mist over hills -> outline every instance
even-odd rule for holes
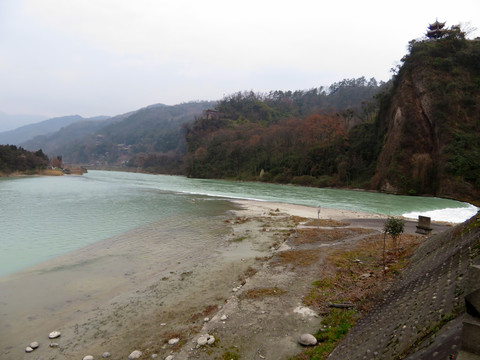
[[[169,156],[181,157],[185,147],[185,142],[180,129],[184,123],[193,121],[196,116],[200,116],[204,110],[215,106],[215,102],[192,102],[171,106],[160,104],[155,104],[130,112],[106,119],[79,119],[55,132],[37,136],[19,144],[29,150],[41,149],[50,157],[61,156],[65,163],[87,164],[101,166],[114,166],[124,164],[140,153],[145,157],[145,154],[159,153],[164,154],[169,153]]]
[[[17,145],[29,140],[38,135],[43,135],[55,132],[66,126],[76,122],[88,120],[95,121],[108,119],[108,116],[99,116],[87,119],[85,119],[78,115],[72,115],[70,116],[66,116],[53,118],[36,123],[25,125],[9,131],[1,132],[0,135],[0,144],[13,144]]]
[[[0,111],[0,133],[3,132],[15,129],[22,126],[35,123],[42,121],[46,119],[46,117],[41,115],[30,115],[12,114],[8,114]]]
[[[57,156],[62,154],[60,147],[65,145],[97,130],[115,120],[115,118],[110,118],[98,120],[89,120],[81,118],[77,121],[75,121],[61,128],[57,131],[48,133],[44,135],[39,135],[20,143],[21,146],[28,150],[33,151],[36,149],[42,149],[50,157]]]

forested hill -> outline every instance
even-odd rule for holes
[[[55,133],[37,137],[21,145],[29,149],[36,149],[41,148],[52,157],[62,156],[64,163],[70,163],[94,166],[108,167],[115,166],[127,166],[135,169],[139,167],[146,171],[169,173],[181,173],[181,161],[185,153],[186,145],[181,126],[186,122],[192,122],[197,114],[202,114],[203,110],[215,106],[215,102],[199,101],[169,106],[161,104],[157,104],[111,118],[106,121],[83,121],[72,124]]]
[[[188,153],[185,159],[186,175],[194,177],[218,177],[324,186],[348,181],[346,160],[349,152],[347,139],[348,131],[357,124],[372,123],[377,111],[373,96],[382,88],[373,78],[368,81],[364,77],[357,79],[347,79],[325,88],[291,92],[273,91],[267,94],[258,94],[251,92],[238,93],[227,97],[220,101],[216,108],[187,128]],[[349,168],[360,178],[364,175],[367,179],[373,172],[374,167],[368,154],[363,154],[367,159],[360,159]],[[346,171],[338,176],[338,168],[339,164]],[[370,136],[367,130],[365,136]]]
[[[17,172],[26,173],[42,169],[46,169],[49,164],[49,158],[40,150],[33,152],[28,151],[20,147],[13,145],[0,145],[0,176]]]
[[[207,113],[188,128],[187,136],[188,152],[185,159],[186,175],[193,177],[210,177],[268,181],[318,186],[357,187],[403,194],[428,194],[472,201],[479,200],[480,173],[480,40],[467,40],[458,26],[452,26],[440,40],[411,41],[408,54],[402,59],[403,64],[390,82],[380,88],[375,82],[362,79],[342,81],[327,89],[315,89],[304,92],[272,92],[268,94],[239,93],[223,99],[213,111]],[[377,92],[376,102],[370,101]]]

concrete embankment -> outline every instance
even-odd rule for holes
[[[431,237],[418,248],[412,259],[411,264],[392,288],[384,294],[383,301],[379,304],[353,328],[328,359],[341,359],[453,359],[480,359],[479,347],[473,344],[480,344],[479,308],[480,268],[480,216],[478,214],[468,221],[444,232]],[[467,297],[468,306],[464,306]]]

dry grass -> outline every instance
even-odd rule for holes
[[[62,176],[64,175],[61,169],[47,169],[43,170],[41,170],[37,173],[40,175],[47,176]]]
[[[282,295],[286,293],[286,291],[275,286],[276,287],[268,288],[258,288],[250,289],[246,291],[239,295],[239,298],[244,299],[256,299],[265,297],[270,296],[277,296]]]
[[[250,218],[246,217],[237,217],[233,220],[234,222],[234,224],[243,224],[251,220]]]
[[[371,229],[357,228],[326,229],[320,229],[311,228],[307,229],[301,229],[297,231],[297,237],[293,241],[293,245],[310,244],[321,242],[329,242],[341,240],[350,237],[358,235],[367,234],[373,231]]]
[[[350,224],[346,222],[339,221],[331,219],[308,219],[310,220],[303,225],[307,226],[311,226],[332,227],[342,227],[349,226]]]
[[[231,242],[241,242],[249,238],[247,237],[249,236],[239,236],[237,237],[232,239]]]
[[[171,339],[176,338],[180,339],[178,343],[170,346],[168,347],[173,351],[178,351],[181,347],[187,340],[191,333],[198,331],[198,328],[194,327],[191,328],[187,330],[186,328],[184,331],[168,331],[160,333],[159,336],[163,340],[164,344],[168,344],[168,341]]]
[[[73,167],[69,168],[65,168],[64,171],[65,174],[77,175],[81,175],[87,172],[87,171],[85,168],[81,167]]]
[[[35,175],[46,176],[60,176],[64,175],[61,169],[36,169],[32,170],[23,172],[18,172],[20,171],[6,173],[4,172],[0,172],[0,177],[10,177],[31,176]]]
[[[243,285],[245,284],[246,280],[247,279],[253,276],[257,273],[258,270],[253,268],[250,266],[249,266],[246,271],[242,274],[238,276],[238,281]]]
[[[285,251],[278,253],[276,257],[272,260],[271,265],[276,266],[282,266],[289,265],[293,267],[300,267],[309,266],[319,261],[322,251],[318,249],[312,250],[291,250]]]
[[[307,218],[298,216],[291,215],[290,218],[296,225],[302,224],[300,223],[305,223],[311,219]]]
[[[228,219],[224,221],[226,223],[238,225],[239,224],[243,224],[251,220],[250,218],[246,217],[238,217],[238,216],[232,219]]]
[[[415,235],[402,235],[401,248],[396,252],[390,247],[386,253],[386,272],[383,268],[383,234],[376,234],[368,237],[360,242],[351,250],[338,249],[329,254],[319,275],[319,279],[313,283],[314,286],[304,300],[307,305],[316,307],[322,312],[328,312],[328,303],[341,303],[346,302],[353,303],[360,311],[368,311],[374,304],[384,288],[388,286],[407,264],[410,257],[422,238]]]
[[[202,320],[206,317],[219,310],[217,305],[208,305],[202,312],[194,314],[190,319],[191,322],[195,322],[202,318]]]
[[[277,216],[281,214],[283,213],[281,213],[279,208],[277,208],[273,211],[274,210],[269,211],[269,215],[272,216]]]
[[[193,335],[198,333],[202,328],[198,325],[194,325],[175,331],[161,331],[152,336],[152,326],[145,326],[137,329],[140,335],[135,338],[139,339],[143,339],[143,343],[139,344],[135,344],[138,340],[134,343],[129,339],[130,344],[125,346],[128,347],[136,348],[138,347],[142,349],[143,355],[146,358],[150,358],[152,354],[165,354],[166,351],[171,352],[171,351],[176,352],[180,350],[182,346],[186,344],[188,339]],[[168,341],[174,338],[178,338],[179,342],[173,345],[169,345]]]

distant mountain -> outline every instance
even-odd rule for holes
[[[38,135],[45,135],[59,130],[63,127],[67,126],[75,122],[86,120],[103,120],[109,118],[105,116],[102,116],[86,119],[78,115],[74,115],[68,116],[54,118],[39,122],[40,123],[31,124],[20,127],[16,129],[0,133],[0,144],[13,144],[17,145],[27,141]]]
[[[41,149],[51,157],[61,155],[65,163],[90,164],[108,166],[128,163],[133,166],[145,165],[146,158],[150,157],[147,162],[158,168],[152,164],[158,161],[155,157],[182,158],[185,153],[185,140],[182,130],[183,124],[193,121],[196,116],[200,116],[204,110],[215,106],[216,102],[191,102],[171,106],[160,104],[151,105],[138,110],[101,121],[80,121],[67,126],[56,132],[39,136],[21,144],[26,149]]]
[[[51,157],[61,155],[63,151],[59,149],[85,136],[93,133],[99,129],[109,124],[116,119],[116,117],[96,120],[88,120],[80,117],[82,119],[61,128],[60,130],[43,135],[38,135],[27,141],[21,143],[21,146],[28,150],[33,151],[36,149],[41,149]]]
[[[0,111],[0,133],[14,129],[29,124],[36,123],[42,121],[46,119],[46,117],[41,115],[16,115],[8,114]]]

